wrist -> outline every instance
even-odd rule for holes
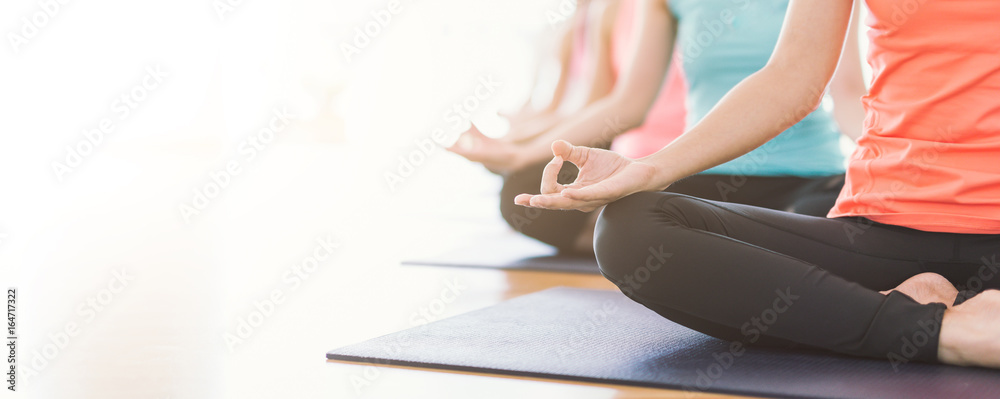
[[[505,148],[506,154],[508,169],[511,171],[515,171],[523,169],[531,164],[535,162],[535,160],[529,156],[530,152],[530,147],[526,145],[520,145],[512,143]]]
[[[956,328],[956,318],[963,317],[953,309],[946,309],[942,318],[941,328],[939,332],[938,353],[937,352],[938,360],[945,364],[961,365],[967,363],[959,348],[962,346],[960,340],[961,333],[960,328]]]
[[[525,165],[524,158],[518,150],[516,146],[512,146],[507,155],[508,160],[508,169],[511,171],[516,171],[524,168]]]
[[[653,154],[649,156],[635,160],[635,162],[642,163],[652,170],[651,175],[645,184],[644,191],[662,191],[678,180],[683,177],[674,176],[674,169],[666,165]]]
[[[551,141],[536,138],[526,143],[519,145],[514,148],[514,158],[515,165],[519,168],[524,168],[537,163],[549,161],[553,157],[552,150],[552,145]]]

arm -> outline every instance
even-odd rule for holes
[[[571,23],[562,33],[558,48],[558,56],[557,60],[559,68],[558,80],[548,104],[540,109],[533,109],[531,105],[533,96],[529,96],[527,101],[520,111],[512,115],[504,115],[511,124],[510,131],[499,140],[512,144],[527,142],[534,138],[558,122],[559,118],[558,110],[562,105],[568,86],[570,67],[570,62],[572,47],[573,27]],[[539,67],[535,75],[532,92],[537,87],[543,69]]]
[[[617,1],[607,3],[591,4],[587,22],[587,57],[584,61],[588,75],[572,83],[586,87],[588,92],[583,108],[609,95],[613,88],[616,80],[612,58],[614,24],[618,15],[619,5]],[[502,140],[517,144],[529,143],[540,135],[556,126],[568,117],[567,111],[571,114],[575,110],[563,110],[562,114],[558,112],[565,95],[563,90],[558,102],[553,102],[553,107],[539,112],[532,118],[512,123],[511,131]],[[559,85],[564,90],[565,80],[561,80]],[[547,159],[547,155],[536,161],[542,161]],[[564,76],[569,71],[563,71]]]
[[[866,115],[860,99],[867,94],[867,88],[865,84],[861,67],[862,63],[858,36],[860,24],[861,1],[857,0],[840,61],[829,87],[829,92],[834,102],[834,116],[841,132],[855,141],[861,136]]]
[[[576,27],[571,25],[566,31],[560,43],[558,60],[559,64],[559,77],[551,99],[548,105],[543,112],[550,113],[555,113],[561,105],[565,97],[566,92],[568,88],[572,54],[574,49],[573,43]]]
[[[776,48],[765,67],[747,78],[731,90],[709,113],[702,121],[665,148],[641,160],[654,166],[658,172],[645,189],[661,190],[680,179],[732,160],[762,145],[799,121],[818,107],[828,82],[835,71],[851,16],[853,0],[793,0],[790,4]]]
[[[592,21],[588,21],[589,30],[588,47],[593,50],[588,52],[587,66],[593,66],[587,70],[591,73],[585,78],[590,88],[585,105],[589,105],[609,95],[614,88],[615,80],[613,64],[613,31],[620,7],[618,1],[613,1],[601,5],[602,9],[598,10]]]
[[[529,95],[522,105],[514,112],[501,114],[513,123],[523,123],[542,115],[555,112],[560,106],[567,83],[569,68],[569,61],[571,53],[573,24],[570,24],[560,31],[558,41],[554,47],[557,55],[555,59],[559,68],[558,80],[548,104],[542,108],[536,109],[532,104],[544,67],[551,59],[547,56],[551,53],[551,49],[544,49],[536,66]]]
[[[543,208],[593,210],[607,203],[636,192],[662,190],[677,180],[726,162],[755,149],[802,119],[816,108],[837,65],[852,11],[853,0],[792,0],[776,48],[766,66],[737,85],[692,129],[656,153],[638,160],[631,160],[609,151],[575,146],[559,140],[552,147],[555,158],[543,174],[542,195],[520,195],[514,200],[518,204]],[[574,184],[564,186],[555,182],[562,159],[575,163],[581,170]]]
[[[609,143],[615,136],[641,124],[659,92],[672,55],[675,32],[675,20],[663,0],[642,0],[640,5],[637,21],[628,69],[624,71],[609,95],[593,103],[573,117],[567,119],[547,132],[518,149],[512,156],[516,157],[514,164],[525,165],[549,159],[551,155],[551,143],[556,140],[566,140],[574,144],[600,146]]]

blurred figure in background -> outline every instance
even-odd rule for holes
[[[610,94],[619,75],[623,64],[627,59],[629,47],[627,40],[630,28],[632,16],[630,12],[620,12],[635,6],[632,1],[585,0],[579,2],[576,10],[560,35],[557,61],[559,72],[557,81],[550,100],[544,107],[533,107],[531,96],[517,112],[504,115],[510,123],[510,131],[499,140],[515,144],[529,142],[566,119],[572,117],[586,107]],[[532,94],[536,93],[543,84],[543,75],[540,70],[535,76]],[[677,112],[683,117],[683,107],[675,107]]]
[[[653,154],[681,134],[685,126],[685,94],[687,99],[686,125],[694,125],[737,83],[765,65],[774,49],[788,1],[761,3],[727,0],[622,0],[617,9],[605,5],[592,30],[599,30],[601,39],[594,42],[606,65],[612,84],[609,92],[583,109],[542,132],[530,135],[520,135],[515,139],[491,139],[472,127],[450,150],[505,176],[500,205],[503,218],[519,232],[556,247],[561,253],[593,255],[593,234],[597,212],[592,214],[523,208],[514,204],[513,198],[520,193],[539,193],[542,172],[551,158],[551,143],[557,140],[618,151],[631,159]],[[746,204],[813,215],[825,215],[833,205],[844,181],[844,156],[840,148],[840,133],[853,138],[859,137],[864,113],[859,98],[865,94],[856,36],[848,39],[841,65],[830,87],[837,113],[821,107],[768,144],[747,155],[671,185],[669,191],[715,200]],[[558,181],[565,184],[575,181],[577,170],[572,164],[564,163]],[[591,1],[586,8],[590,13],[599,2]]]

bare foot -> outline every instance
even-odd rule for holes
[[[892,291],[898,291],[910,297],[919,303],[923,304],[936,303],[942,303],[951,308],[955,301],[959,292],[947,279],[940,275],[935,273],[923,273],[914,276],[908,279],[892,290],[880,292],[886,296]]]
[[[942,363],[964,366],[977,366],[993,368],[1000,368],[1000,291],[994,290],[987,290],[959,305],[945,311],[940,334],[938,358]]]

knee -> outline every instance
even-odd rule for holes
[[[663,198],[676,195],[676,194],[660,192],[639,192],[620,199],[607,205],[601,213],[598,219],[598,226],[604,225],[610,233],[620,228],[626,228],[644,219],[648,219],[650,212],[656,209]]]
[[[667,261],[672,255],[663,243],[665,232],[662,228],[664,224],[671,225],[676,217],[677,201],[687,201],[690,197],[678,194],[658,192],[645,192],[631,195],[606,206],[599,217],[595,233],[595,252],[602,273],[625,290],[623,284],[634,285],[633,281],[640,282],[666,265]]]
[[[521,170],[515,171],[505,177],[500,192],[500,202],[499,206],[501,215],[511,226],[520,231],[516,224],[520,224],[519,220],[524,216],[527,208],[515,204],[514,199],[516,196],[524,193],[531,194],[538,194],[541,181],[542,166],[535,165]]]
[[[522,182],[512,179],[507,179],[501,189],[499,209],[502,217],[513,229],[521,233],[534,237],[532,231],[537,228],[534,225],[544,211],[541,209],[521,206],[514,203],[514,198],[518,195],[524,193],[531,193]]]
[[[583,225],[589,220],[587,214],[576,212],[546,210],[521,206],[514,203],[514,198],[521,193],[537,193],[539,183],[531,185],[535,188],[535,192],[530,190],[524,179],[520,179],[516,176],[506,180],[500,194],[500,213],[504,220],[516,231],[524,235],[554,247],[561,253],[571,253],[576,251],[575,245],[578,237],[583,229]]]
[[[666,192],[640,192],[626,197],[607,205],[599,216],[595,236],[596,241],[604,240],[617,241],[613,238],[638,229],[645,224],[657,221],[673,222],[684,219],[684,209],[688,208],[693,198],[686,195]]]
[[[512,187],[512,185],[505,181],[500,193],[499,204],[499,208],[502,218],[513,226],[512,220],[516,211],[524,208],[514,204],[514,198],[520,193],[517,187]]]

